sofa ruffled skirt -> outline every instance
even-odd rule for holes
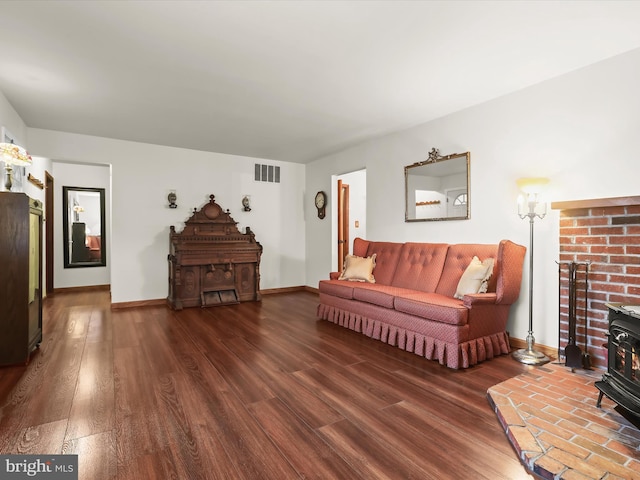
[[[459,341],[454,338],[448,341],[427,332],[419,332],[405,326],[400,326],[380,318],[373,318],[338,307],[320,303],[317,310],[317,317],[363,334],[373,339],[378,340],[424,357],[430,360],[437,360],[441,364],[454,369],[467,368],[488,359],[510,352],[508,334],[504,331],[494,333],[471,339]]]

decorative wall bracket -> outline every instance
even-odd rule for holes
[[[29,173],[28,176],[28,181],[33,184],[40,189],[44,189],[44,185],[42,181],[31,175],[31,173]]]

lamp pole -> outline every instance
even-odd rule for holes
[[[551,360],[544,353],[534,350],[535,340],[533,333],[533,277],[534,255],[534,220],[536,216],[542,219],[546,214],[546,203],[542,213],[535,212],[540,203],[538,199],[538,194],[530,192],[528,195],[528,212],[522,213],[519,208],[519,213],[520,219],[529,218],[530,231],[529,264],[529,315],[528,334],[526,339],[527,347],[513,352],[513,358],[522,363],[530,365],[543,365]],[[518,206],[521,207],[521,201]]]

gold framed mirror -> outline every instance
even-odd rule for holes
[[[405,222],[452,220],[464,220],[470,218],[469,172],[470,152],[450,154],[442,157],[435,148],[430,152],[427,160],[404,167],[405,179]]]

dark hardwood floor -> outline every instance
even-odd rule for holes
[[[307,292],[266,295],[261,302],[176,312],[164,307],[144,307],[111,311],[107,292],[60,293],[45,300],[43,343],[27,366],[0,368],[0,453],[45,454],[78,453],[81,479],[298,479],[529,479],[485,398],[487,388],[529,369],[505,355],[466,370],[456,371],[316,318],[317,295]]]

